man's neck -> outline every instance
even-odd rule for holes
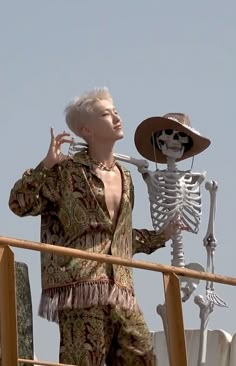
[[[99,145],[89,144],[88,149],[88,153],[91,158],[96,160],[105,164],[109,164],[114,160],[113,155],[113,148],[114,144],[110,145],[110,144]]]

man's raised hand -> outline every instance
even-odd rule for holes
[[[61,150],[61,146],[65,143],[70,143],[74,140],[71,138],[69,138],[70,134],[64,131],[61,133],[55,136],[54,130],[51,126],[50,133],[51,131],[51,140],[48,152],[46,156],[43,160],[43,162],[44,166],[48,169],[52,168],[55,164],[59,163],[68,158],[68,156],[63,154]]]

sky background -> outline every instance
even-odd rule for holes
[[[162,115],[168,112],[183,112],[189,115],[194,128],[213,141],[207,150],[195,158],[193,170],[198,172],[207,171],[207,180],[217,180],[219,185],[215,233],[218,243],[216,254],[216,273],[235,277],[235,182],[236,178],[235,159],[236,31],[236,4],[234,0],[182,1],[133,0],[107,1],[58,0],[42,1],[23,0],[19,1],[1,0],[0,5],[0,42],[1,46],[0,69],[0,96],[1,140],[0,151],[1,173],[0,204],[0,235],[38,241],[40,218],[19,218],[8,209],[9,190],[26,169],[36,166],[46,154],[50,139],[50,126],[54,127],[56,132],[64,131],[65,125],[63,110],[66,104],[74,97],[94,87],[105,86],[109,88],[124,124],[125,138],[116,145],[116,152],[141,158],[136,150],[133,139],[135,129],[142,120],[152,115]],[[40,253],[13,249],[16,260],[27,263],[29,270],[34,316],[34,347],[38,359],[57,362],[58,358],[59,337],[57,325],[37,317],[40,294]],[[134,277],[136,293],[150,330],[162,330],[161,320],[156,313],[156,305],[164,301],[161,274],[134,269]],[[215,308],[210,321],[210,329],[223,329],[231,334],[236,333],[235,311],[236,305],[236,288],[215,284],[216,291],[229,305],[228,309]],[[202,184],[203,206],[202,222],[198,235],[184,234],[185,262],[198,262],[205,266],[206,254],[202,241],[206,232],[209,210],[209,195]],[[136,168],[129,165],[134,181],[136,199],[133,218],[134,228],[152,228],[146,186]],[[191,298],[183,307],[186,328],[199,328],[199,310]],[[164,248],[149,256],[139,255],[134,258],[170,264],[170,243]],[[178,165],[182,169],[190,169],[191,158]],[[204,282],[196,289],[196,294],[204,294]],[[156,167],[151,163],[152,170]]]

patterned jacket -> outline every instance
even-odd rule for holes
[[[9,205],[12,211],[19,216],[36,215],[41,215],[41,242],[69,247],[96,253],[131,258],[134,254],[142,252],[149,254],[161,247],[165,246],[165,239],[163,234],[158,235],[153,231],[132,229],[132,211],[134,200],[134,191],[130,173],[117,162],[122,178],[122,197],[116,226],[113,225],[106,206],[103,182],[92,171],[86,149],[63,162],[56,165],[51,169],[45,169],[41,163],[34,169],[27,170],[21,179],[17,181],[11,191]],[[131,268],[66,256],[62,256],[41,252],[42,292],[39,309],[39,315],[53,321],[58,321],[58,310],[66,308],[82,308],[100,304],[118,305],[131,309],[136,305]]]

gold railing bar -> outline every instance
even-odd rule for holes
[[[43,361],[34,360],[24,359],[20,359],[19,357],[18,362],[19,363],[23,363],[28,364],[35,365],[39,366],[37,365],[52,366],[75,366],[77,365],[73,365],[58,363],[54,363]]]
[[[236,278],[204,272],[200,272],[193,270],[155,263],[112,256],[112,255],[97,254],[84,251],[76,249],[47,244],[36,242],[5,237],[0,236],[0,246],[9,246],[32,250],[44,252],[54,253],[60,255],[64,255],[102,262],[127,266],[128,267],[143,269],[159,272],[166,273],[174,273],[177,275],[181,276],[206,280],[229,285],[236,286]]]

